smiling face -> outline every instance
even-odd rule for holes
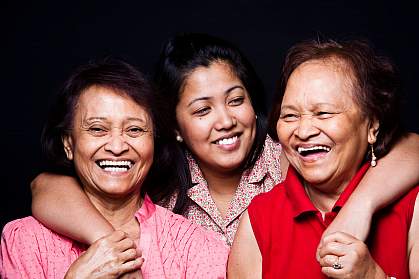
[[[70,136],[63,139],[66,152],[69,159],[74,161],[76,171],[86,191],[100,196],[115,197],[125,196],[134,192],[138,192],[149,170],[153,160],[154,142],[153,138],[152,121],[147,111],[129,98],[108,88],[97,86],[93,86],[82,92],[74,112],[73,128]]]
[[[197,67],[187,78],[176,109],[176,116],[180,134],[183,138],[185,143],[198,161],[198,163],[204,174],[209,171],[221,173],[237,172],[245,161],[252,147],[255,138],[256,128],[255,114],[248,94],[243,84],[226,63],[216,62],[207,67]]]
[[[341,191],[357,171],[365,155],[369,140],[373,133],[369,120],[361,113],[358,106],[353,100],[353,88],[348,70],[341,62],[329,60],[324,61],[312,60],[302,64],[293,72],[288,81],[281,107],[281,114],[277,124],[277,132],[287,157],[296,170],[300,173],[307,182],[323,191]]]

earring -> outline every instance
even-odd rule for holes
[[[258,117],[256,114],[255,117],[256,121]]]
[[[374,153],[374,149],[372,144],[370,145],[371,147],[371,163],[370,163],[372,167],[375,167],[377,164],[377,159]]]
[[[179,135],[176,135],[176,140],[179,142],[183,142],[183,138]]]

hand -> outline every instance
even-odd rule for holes
[[[335,232],[324,237],[323,244],[318,250],[320,264],[322,268],[322,271],[326,276],[334,278],[386,278],[385,274],[371,256],[367,246],[361,241],[348,234],[340,232]],[[341,269],[337,269],[332,267],[334,263],[338,263],[341,265]]]
[[[72,264],[68,270],[65,278],[117,278],[122,274],[136,270],[140,268],[144,260],[141,258],[141,254],[136,251],[136,247],[134,241],[129,238],[125,232],[121,231],[114,231],[113,233],[98,240],[91,245],[88,250]]]
[[[324,232],[320,241],[319,245],[317,249],[317,254],[316,256],[319,261],[319,257],[318,250],[323,246],[325,241],[325,237],[336,232],[343,232],[352,236],[360,240],[365,241],[368,235],[372,218],[374,211],[371,209],[357,206],[359,208],[354,209],[347,207],[343,207],[333,221]],[[358,216],[355,219],[354,216]]]
[[[141,271],[136,270],[134,271],[133,271],[126,273],[119,277],[117,278],[120,279],[143,279],[143,277]]]

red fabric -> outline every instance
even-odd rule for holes
[[[332,212],[326,213],[324,222],[320,213],[311,202],[306,193],[295,170],[290,167],[285,181],[269,192],[261,194],[254,198],[248,209],[251,224],[263,258],[262,268],[263,272],[263,278],[327,278],[321,272],[320,264],[315,259],[316,248],[325,229],[331,222],[359,183],[369,165],[364,165],[348,185],[334,206]],[[398,201],[382,210],[374,216],[372,227],[367,243],[372,256],[388,275],[398,278],[408,278],[408,268],[407,247],[409,230],[416,198],[419,190],[418,185]]]

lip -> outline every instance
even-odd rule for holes
[[[225,135],[212,142],[214,144],[220,149],[224,151],[233,151],[239,148],[241,143],[240,138],[241,133],[230,133],[232,134]],[[218,144],[219,141],[227,139],[231,139],[232,138],[236,138],[236,139],[233,143],[229,144]]]
[[[239,136],[243,133],[237,132],[233,133],[230,133],[222,136],[213,141],[212,142],[212,143],[217,144],[217,142],[221,140],[236,137],[234,136],[241,137]]]
[[[134,161],[127,158],[107,158],[105,159],[101,159],[95,160],[95,164],[100,170],[109,175],[109,174],[113,176],[122,176],[130,172],[130,171],[136,163]]]
[[[294,150],[297,155],[303,162],[308,163],[313,163],[323,159],[327,157],[332,150],[332,147],[326,144],[314,143],[306,143],[302,144],[298,144],[294,146]],[[303,156],[299,151],[299,149],[320,150],[326,152],[317,152]]]

